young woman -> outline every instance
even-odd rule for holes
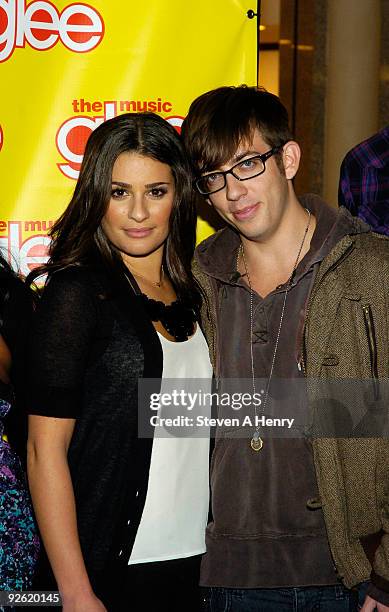
[[[25,473],[22,467],[18,451],[22,454],[25,447],[26,435],[20,404],[20,396],[23,379],[23,364],[25,356],[25,342],[32,311],[32,296],[23,283],[15,274],[3,256],[0,253],[0,591],[27,590],[31,585],[32,578],[39,551],[39,540],[33,518],[31,503],[28,492]]]
[[[199,558],[204,551],[204,534],[208,509],[208,439],[170,439],[137,437],[142,413],[138,415],[138,379],[151,378],[150,391],[159,392],[165,379],[183,377],[210,378],[211,371],[206,343],[196,320],[200,299],[191,277],[190,264],[195,242],[195,216],[189,167],[178,135],[168,123],[154,114],[124,114],[102,124],[89,137],[74,196],[64,213],[51,230],[52,242],[49,263],[33,275],[47,273],[46,285],[36,314],[30,359],[32,393],[28,451],[29,479],[36,515],[47,554],[61,595],[65,612],[92,612],[130,610],[196,610]],[[144,420],[150,419],[149,409],[144,405]]]

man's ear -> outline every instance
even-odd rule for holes
[[[210,206],[213,207],[213,204],[209,197],[208,197],[206,198],[205,199],[206,203]]]
[[[299,146],[297,142],[293,141],[288,141],[283,147],[282,157],[285,175],[287,179],[293,179],[296,174],[299,167],[300,160],[301,156],[301,151]]]

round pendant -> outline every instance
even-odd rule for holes
[[[263,441],[259,435],[259,432],[255,432],[251,440],[250,444],[252,449],[257,452],[261,450],[263,446]]]

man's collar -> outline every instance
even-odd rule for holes
[[[196,253],[199,264],[202,270],[206,273],[224,282],[231,283],[235,283],[237,279],[236,275],[237,271],[236,266],[238,253],[240,245],[240,238],[238,233],[230,226],[226,226],[202,242],[196,249]]]
[[[359,219],[351,216],[349,212],[343,206],[339,209],[330,206],[316,194],[305,194],[299,198],[300,205],[309,210],[315,215],[317,224],[311,243],[311,247],[304,259],[304,270],[307,264],[312,265],[317,261],[321,261],[342,236],[362,233],[372,230],[369,226]],[[235,229],[228,225],[203,241],[197,248],[196,255],[202,271],[217,279],[230,284],[236,284],[239,278],[237,274],[237,258],[240,245],[240,235]],[[336,232],[331,231],[336,227]]]

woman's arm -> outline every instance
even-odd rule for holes
[[[30,488],[35,511],[42,538],[62,597],[64,612],[103,612],[107,609],[94,594],[88,577],[83,558],[78,534],[74,494],[67,458],[67,453],[74,427],[75,419],[37,416],[29,416],[28,459],[28,472]]]

